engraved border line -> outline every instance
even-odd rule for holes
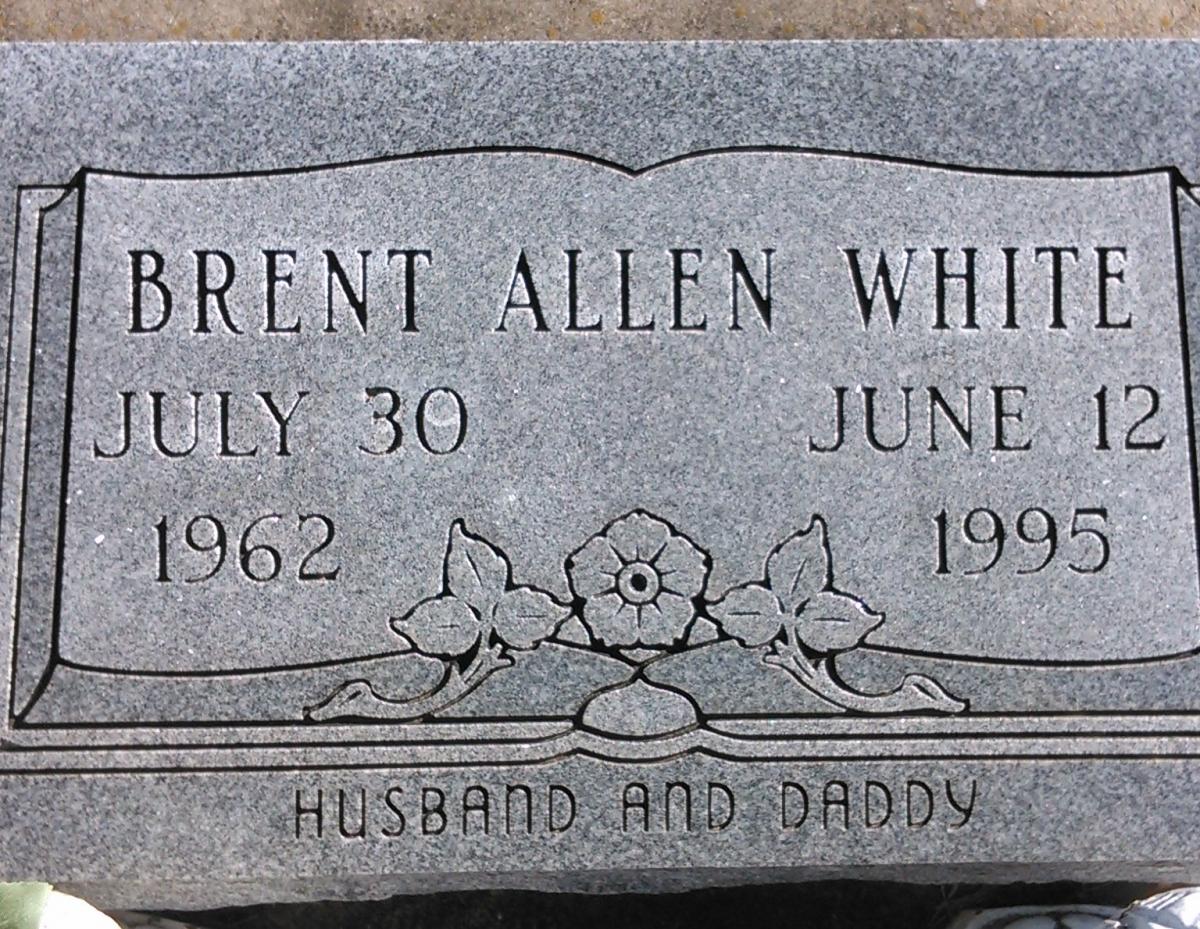
[[[791,146],[733,146],[692,151],[634,169],[608,159],[567,150],[533,146],[488,146],[441,149],[298,167],[251,171],[192,174],[164,174],[111,171],[82,167],[64,188],[64,198],[41,210],[44,214],[76,190],[80,195],[75,234],[76,242],[69,337],[61,496],[52,635],[51,665],[20,715],[24,716],[44,691],[54,665],[60,663],[57,638],[60,622],[70,436],[83,223],[83,193],[86,174],[131,179],[197,181],[301,175],[344,168],[364,167],[427,158],[493,154],[537,154],[560,157],[610,169],[632,178],[690,160],[711,156],[742,154],[784,154],[829,157],[981,176],[1070,180],[1130,178],[1165,174],[1170,183],[1177,283],[1181,325],[1181,345],[1190,457],[1196,556],[1200,559],[1200,488],[1197,484],[1196,440],[1186,316],[1177,194],[1181,189],[1190,196],[1190,186],[1178,168],[1170,166],[1120,171],[1060,171],[978,167],[841,150]],[[888,646],[866,646],[876,651],[959,662],[1018,666],[1111,668],[1180,660],[1200,654],[1200,645],[1193,649],[1171,655],[1116,661],[1015,660],[918,651]],[[348,658],[302,665],[224,672],[159,672],[166,677],[220,676],[304,669],[364,659]],[[61,724],[64,729],[115,728],[101,724]],[[114,669],[93,668],[71,662],[71,666],[100,672],[121,673]],[[17,610],[14,610],[13,662],[16,658]],[[1103,715],[1100,710],[1061,714],[1066,716]],[[181,725],[202,728],[224,728],[220,723]],[[7,384],[12,351],[10,335],[5,379]],[[26,460],[29,452],[28,432],[32,413],[27,409]],[[1171,711],[1161,714],[1130,712],[1132,716],[1178,715]],[[1025,714],[992,714],[1001,718],[1019,717]],[[23,544],[17,552],[19,576]],[[15,260],[12,301],[15,305]],[[28,463],[22,480],[28,481]],[[31,358],[30,393],[33,385]],[[15,688],[15,673],[9,685]],[[7,423],[7,394],[4,415]],[[1200,562],[1196,578],[1200,583]],[[10,311],[10,331],[14,318]],[[240,746],[205,746],[235,748]]]

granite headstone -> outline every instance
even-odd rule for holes
[[[1200,128],[1187,86],[1200,65],[1196,44],[805,45],[9,47],[0,49],[2,268],[7,301],[0,509],[3,717],[0,739],[0,877],[52,879],[126,906],[507,886],[605,890],[885,873],[902,878],[1198,877],[1200,594],[1193,360],[1200,247]]]

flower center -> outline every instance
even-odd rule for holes
[[[661,578],[653,565],[643,562],[632,562],[621,569],[617,579],[618,592],[628,603],[643,604],[653,601],[661,589]]]

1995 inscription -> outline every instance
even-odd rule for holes
[[[1200,317],[1200,140],[1188,76],[1200,70],[1200,43],[754,43],[628,44],[0,45],[4,296],[0,358],[0,880],[45,880],[113,909],[140,910],[477,889],[632,892],[816,879],[1191,881],[1200,859],[1191,807],[1200,760],[1200,493],[1195,398]]]
[[[1081,326],[1097,332],[1136,331],[1133,311],[1122,300],[1126,277],[1139,275],[1137,255],[1124,245],[1010,245],[990,250],[977,245],[881,248],[868,262],[861,247],[831,246],[845,260],[848,279],[841,301],[830,299],[825,308],[852,327],[889,333],[911,326],[981,332],[982,339],[1055,338]],[[128,334],[149,339],[182,326],[194,336],[283,337],[337,333],[341,329],[380,339],[416,337],[427,314],[418,285],[417,266],[435,264],[433,248],[360,248],[353,282],[346,268],[352,260],[324,247],[316,260],[324,283],[319,296],[291,292],[300,249],[258,249],[259,262],[198,248],[164,257],[164,246],[128,250]],[[802,259],[777,246],[759,248],[756,273],[736,247],[640,249],[638,266],[657,270],[670,297],[661,305],[632,307],[634,249],[614,248],[606,261],[567,248],[555,289],[568,295],[565,307],[548,307],[525,250],[517,247],[510,280],[494,288],[497,322],[483,333],[495,337],[521,325],[531,332],[551,334],[548,318],[560,317],[562,333],[613,333],[682,332],[743,332],[747,304],[764,333],[772,333],[772,319],[802,311],[774,301],[771,280],[805,265]],[[1006,453],[1029,452],[1035,437],[1055,445],[1064,437],[1052,420],[1040,428],[1028,418],[1036,400],[1028,383],[965,384],[858,383],[828,385],[821,400],[794,426],[799,454],[833,454],[859,442],[878,454],[950,455],[981,449]],[[292,456],[297,434],[304,434],[308,454],[321,454],[319,414],[304,415],[321,391],[312,385],[278,397],[275,391],[118,390],[95,440],[92,455],[107,461],[146,451],[172,459],[195,455],[225,459]],[[1010,539],[1019,545],[1012,572],[1035,574],[1059,561],[1062,569],[1088,575],[1103,571],[1112,554],[1106,501],[1089,500],[1056,514],[1036,505],[1005,515],[985,506],[926,515],[937,527],[929,560],[937,577],[984,573],[1000,566]],[[454,386],[435,386],[409,398],[390,385],[364,385],[362,427],[347,438],[361,454],[380,456],[403,454],[450,455],[468,446],[469,428],[486,429]],[[1087,443],[1077,451],[1147,453],[1162,450],[1161,388],[1152,384],[1087,384],[1072,414],[1090,421]],[[284,513],[255,516],[240,532],[238,566],[247,580],[335,580],[341,569],[309,570],[306,563],[334,540],[334,519],[320,513],[301,514],[298,524],[319,520],[325,533],[292,570],[285,571],[279,547],[249,540],[252,532],[278,539],[270,524],[284,522]],[[218,516],[181,514],[180,557],[191,556],[201,574],[182,580],[191,584],[215,577],[229,554],[229,531]],[[599,289],[613,296],[581,321],[579,274],[591,262],[601,267]],[[249,263],[260,276],[261,307],[231,306],[229,291]],[[164,515],[155,525],[155,579],[169,583],[170,519]],[[370,326],[372,307],[385,306],[383,325]],[[399,282],[387,277],[393,260],[403,258]],[[1060,558],[1060,533],[1076,552]],[[1091,291],[1078,284],[1082,274],[1095,280]]]
[[[826,752],[860,737],[1044,731],[1040,719],[1070,718],[1097,671],[1131,661],[1164,668],[1200,647],[1189,349],[1181,318],[1178,176],[1166,170],[1114,176],[1024,176],[799,152],[749,150],[700,155],[633,172],[565,153],[479,151],[265,175],[159,178],[83,170],[68,187],[24,192],[19,279],[32,281],[37,327],[17,331],[14,415],[28,417],[31,437],[8,458],[57,494],[16,515],[28,563],[59,574],[22,573],[13,689],[16,725],[283,725],[336,735],[344,725],[420,731],[434,750],[548,761],[581,753],[629,763],[702,750],[733,758],[773,757],[796,739],[827,738]],[[1150,710],[1136,687],[1120,686],[1089,708],[1097,717]],[[854,191],[836,206],[823,191]],[[287,218],[260,205],[288,202]]]

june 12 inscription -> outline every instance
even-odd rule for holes
[[[1076,706],[1080,687],[1130,661],[1163,668],[1199,647],[1189,358],[1180,305],[1180,179],[1171,171],[1089,176],[1017,175],[787,150],[704,153],[636,171],[559,151],[478,150],[290,172],[172,178],[82,170],[67,187],[23,190],[14,301],[31,303],[30,328],[13,333],[9,419],[26,430],[10,442],[6,466],[26,489],[10,521],[21,540],[12,713],[15,730],[78,725],[278,727],[336,741],[339,725],[425,728],[432,745],[491,756],[502,733],[515,757],[536,760],[582,749],[628,762],[708,746],[745,759],[777,751],[754,740],[835,734],[848,718],[871,717],[878,733],[968,723],[999,734]],[[1134,692],[1112,689],[1087,709],[1096,714],[1154,713]],[[1110,631],[1136,615],[1142,627],[1114,659]],[[825,198],[828,189],[855,190],[852,210]]]
[[[149,910],[481,888],[638,891],[799,879],[1196,881],[1200,852],[1193,806],[1200,753],[1200,561],[1194,395],[1200,263],[1197,126],[1186,78],[1200,67],[1195,43],[789,43],[0,45],[0,269],[7,284],[0,462],[0,880],[46,880],[112,909]]]

